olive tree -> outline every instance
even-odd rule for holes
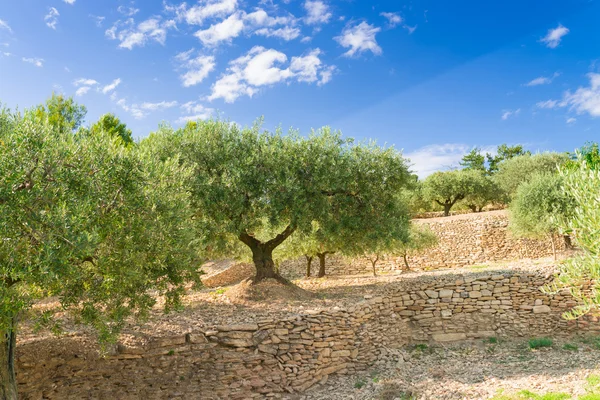
[[[166,296],[166,307],[178,306],[184,282],[196,278],[197,253],[193,242],[198,235],[194,223],[189,193],[184,188],[191,172],[180,166],[176,159],[157,162],[156,157],[146,150],[125,148],[107,135],[89,135],[84,130],[77,134],[52,121],[53,117],[35,109],[22,115],[5,110],[0,111],[0,238],[0,399],[17,399],[14,366],[18,318],[40,297],[56,296],[62,307],[72,311],[79,321],[94,326],[102,343],[112,340],[129,316],[145,316],[156,300],[149,291],[153,289]]]
[[[301,137],[294,130],[287,133],[262,131],[259,124],[244,129],[224,121],[191,122],[175,132],[170,127],[163,127],[147,139],[161,144],[165,154],[181,154],[182,159],[194,169],[194,180],[191,187],[198,218],[205,228],[205,248],[216,255],[227,255],[236,242],[241,242],[250,250],[256,271],[254,283],[270,277],[287,283],[277,272],[273,259],[273,251],[295,233],[301,236],[310,235],[316,222],[325,235],[335,234],[341,237],[340,233],[362,220],[359,214],[377,209],[381,192],[397,192],[407,181],[408,172],[405,161],[397,151],[368,144],[355,145],[327,128],[314,132],[307,137]]]
[[[444,208],[444,215],[448,216],[452,207],[458,202],[464,199],[468,195],[472,193],[475,187],[474,183],[478,172],[471,170],[451,170],[453,171],[436,172],[426,178],[423,183],[422,192],[424,199],[438,204]]]
[[[83,124],[87,111],[86,107],[77,103],[70,97],[65,97],[61,94],[57,94],[53,93],[50,98],[46,100],[45,104],[37,106],[33,112],[39,118],[46,118],[48,122],[55,128],[62,132],[71,132],[77,130]]]
[[[572,167],[561,171],[565,195],[570,197],[573,201],[573,211],[568,219],[561,220],[560,227],[573,236],[574,243],[581,251],[576,255],[562,262],[559,273],[554,281],[553,285],[545,290],[554,291],[566,288],[579,303],[571,311],[564,314],[567,319],[574,319],[591,312],[597,312],[600,308],[600,260],[598,256],[600,252],[600,172],[596,163],[588,164],[585,156],[580,156],[577,168]],[[591,292],[583,293],[581,285],[589,281]]]
[[[90,131],[94,134],[98,134],[103,133],[107,134],[111,136],[120,138],[124,145],[127,146],[131,145],[134,143],[131,130],[127,128],[127,126],[117,117],[113,114],[109,113],[101,116],[99,120],[90,127]]]
[[[556,260],[556,251],[554,237],[561,232],[560,227],[562,223],[572,215],[573,207],[573,198],[563,190],[563,177],[557,174],[543,173],[534,175],[529,181],[519,186],[515,196],[510,205],[510,229],[516,236],[540,239],[547,238],[551,241],[554,256]]]
[[[408,259],[409,256],[417,254],[438,244],[438,236],[426,225],[411,223],[406,241],[401,243],[397,251],[399,255],[403,257],[406,270],[410,270]]]
[[[507,160],[500,163],[497,171],[493,178],[501,190],[505,195],[507,201],[511,201],[515,197],[518,187],[523,183],[528,181],[537,174],[542,173],[557,173],[559,167],[568,160],[568,156],[563,153],[547,152],[533,155],[525,154]]]
[[[485,206],[501,200],[502,196],[501,191],[495,181],[480,171],[468,171],[471,183],[470,189],[464,197],[463,202],[474,212],[481,212]]]

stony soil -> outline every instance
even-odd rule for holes
[[[575,397],[587,393],[591,388],[586,379],[591,375],[600,376],[600,350],[591,344],[576,340],[568,342],[577,346],[578,350],[563,350],[564,341],[555,342],[552,347],[535,350],[529,349],[526,339],[491,344],[481,341],[442,346],[438,345],[421,349],[414,346],[390,353],[369,371],[360,376],[337,376],[295,398],[299,400],[329,400],[340,399],[357,400],[378,399],[382,400],[429,399],[489,399],[499,395],[510,395],[526,390],[542,395],[552,392],[565,393]]]

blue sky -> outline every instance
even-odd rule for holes
[[[585,0],[551,1],[378,1],[290,0],[286,1],[200,0],[131,1],[119,0],[26,0],[6,2],[0,8],[0,101],[12,108],[26,108],[42,102],[54,91],[73,96],[88,107],[88,123],[111,111],[125,121],[137,137],[147,136],[163,120],[177,127],[189,119],[218,115],[246,126],[262,115],[267,129],[295,127],[304,133],[327,124],[359,139],[372,138],[403,150],[421,176],[456,165],[461,156],[475,145],[489,150],[502,143],[521,143],[533,151],[551,150],[570,151],[590,140],[598,140],[600,107],[600,2]]]

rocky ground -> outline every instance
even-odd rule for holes
[[[555,341],[552,347],[530,350],[527,339],[495,342],[481,341],[442,346],[438,345],[430,347],[418,346],[392,351],[370,370],[359,376],[337,376],[296,398],[300,400],[329,400],[338,399],[359,400],[376,399],[380,400],[437,399],[493,399],[497,400],[528,399],[548,400],[577,398],[587,394],[586,400],[600,399],[600,350],[595,342],[589,340]]]

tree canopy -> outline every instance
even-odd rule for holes
[[[234,124],[222,121],[208,121],[188,124],[177,132],[166,126],[146,139],[156,142],[165,155],[180,154],[183,160],[194,169],[194,178],[191,186],[198,219],[206,234],[205,248],[216,254],[223,254],[240,240],[251,252],[256,271],[255,282],[268,278],[283,279],[277,274],[273,260],[273,251],[294,233],[305,236],[313,234],[315,221],[324,233],[356,231],[364,219],[363,215],[371,215],[408,182],[409,175],[405,160],[392,148],[382,148],[372,144],[355,144],[327,128],[314,132],[308,137],[301,137],[294,131],[287,133],[262,131],[259,124],[243,129]]]
[[[444,208],[444,215],[448,216],[452,207],[458,202],[464,199],[470,194],[474,193],[475,187],[475,182],[480,172],[472,170],[455,170],[451,171],[436,172],[426,178],[423,183],[422,190],[423,199],[437,203]]]
[[[61,94],[57,94],[53,93],[51,97],[42,105],[37,106],[34,112],[38,118],[42,119],[47,118],[48,123],[55,127],[57,129],[62,132],[72,132],[78,129],[82,125],[88,109],[85,106],[78,104],[70,97],[66,98]]]
[[[132,135],[132,131],[113,114],[109,113],[101,116],[99,120],[90,127],[90,131],[94,134],[98,134],[102,133],[110,135],[112,137],[118,137],[123,143],[126,146],[132,145],[134,143]]]
[[[13,366],[17,316],[39,297],[57,296],[62,307],[72,311],[81,322],[91,324],[97,331],[101,341],[111,341],[129,316],[144,316],[156,301],[149,290],[154,289],[166,296],[166,308],[177,307],[185,281],[197,279],[198,252],[193,244],[199,235],[194,223],[189,194],[184,185],[191,172],[173,158],[159,163],[154,155],[141,149],[128,150],[106,135],[91,135],[83,130],[76,134],[71,133],[77,122],[68,117],[69,124],[57,123],[52,113],[40,113],[38,108],[21,114],[0,110],[0,213],[2,217],[0,230],[0,398],[17,398]],[[75,109],[82,109],[70,100],[64,100]]]

